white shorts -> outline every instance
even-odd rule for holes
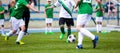
[[[102,22],[103,17],[96,17],[96,22]]]
[[[92,15],[86,14],[79,14],[77,17],[77,25],[76,23],[77,26],[86,25],[90,20]]]
[[[25,25],[25,21],[24,23],[23,19],[16,19],[15,17],[11,17],[12,29],[12,30],[16,30],[20,27]]]
[[[4,19],[0,19],[0,26],[3,25],[4,25]]]
[[[53,19],[51,18],[46,18],[46,23],[52,23],[53,21]]]

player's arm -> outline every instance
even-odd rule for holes
[[[0,12],[0,14],[3,14],[5,10],[4,10]]]
[[[76,9],[81,1],[82,0],[77,0],[76,3],[75,9]]]
[[[44,13],[47,19],[47,13],[46,15],[47,8],[46,10],[47,6],[45,6],[45,8]]]
[[[39,11],[29,4],[28,4],[25,6],[32,10],[36,12],[40,12]]]

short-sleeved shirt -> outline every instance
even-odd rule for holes
[[[102,17],[103,16],[103,12],[101,10],[97,10],[99,11],[96,11],[96,16],[98,17]],[[100,9],[100,7],[97,3],[96,8],[96,9]],[[101,8],[105,9],[104,8],[104,5],[102,4],[101,3]]]
[[[22,19],[22,17],[23,13],[26,8],[26,5],[29,3],[25,0],[18,0],[15,6],[14,10],[11,15],[11,16],[16,18],[17,19]]]
[[[79,4],[79,7],[78,14],[92,14],[93,12],[92,4],[92,0],[81,0]]]
[[[4,7],[1,6],[0,8],[0,12],[4,11],[5,10]],[[0,14],[0,19],[4,19],[4,13],[2,14]]]
[[[50,8],[46,10],[47,19],[48,18],[53,18],[53,8]],[[50,4],[46,4],[45,7],[46,8],[51,7],[49,6],[53,6]]]
[[[107,2],[105,5],[105,12],[108,12],[108,7],[109,3],[111,5],[115,4],[112,2]],[[109,10],[112,10],[116,8],[113,6],[109,8],[111,9]]]
[[[73,18],[72,17],[64,8],[61,4],[62,3],[58,2],[58,0],[57,1],[54,5],[54,6],[59,7],[60,6],[61,7],[59,17],[69,18]],[[71,11],[71,13],[74,5],[75,7],[75,2],[72,0],[61,0]]]

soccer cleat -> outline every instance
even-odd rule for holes
[[[82,45],[78,45],[77,44],[76,49],[83,49],[83,46]]]
[[[45,35],[49,34],[47,33],[49,32],[45,32]]]
[[[19,42],[16,42],[16,44],[22,45],[26,44],[25,43],[21,41],[17,41]]]
[[[64,34],[61,34],[60,37],[61,41],[64,37]]]
[[[94,40],[92,40],[93,44],[93,48],[96,48],[98,41],[99,37],[97,36],[96,35]]]
[[[9,38],[9,36],[5,36],[5,40],[6,42]]]
[[[66,39],[66,43],[69,43],[68,39]]]
[[[51,34],[53,34],[53,32],[48,32]]]

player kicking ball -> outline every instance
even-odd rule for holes
[[[76,26],[77,25],[76,27],[78,31],[78,43],[76,47],[78,49],[82,49],[83,48],[82,43],[83,39],[85,35],[90,38],[92,39],[93,44],[93,48],[96,48],[98,40],[98,36],[93,35],[92,33],[85,28],[85,26],[90,20],[92,16],[93,11],[92,6],[92,0],[77,0],[77,2],[75,8],[76,10],[78,6],[78,11],[77,22]]]
[[[74,26],[74,22],[72,16],[72,9],[74,8],[75,4],[76,3],[72,0],[56,0],[58,1],[54,4],[55,5],[48,8],[62,7],[61,8],[59,16],[60,17],[59,21],[59,24],[61,32],[60,39],[63,39],[65,35],[65,31],[64,28],[65,30],[64,26],[66,23],[67,27],[67,30],[68,34],[67,32],[67,37],[71,34],[71,26]],[[66,40],[66,42],[68,42],[67,38]]]
[[[97,24],[96,25],[97,33],[101,33],[102,29],[102,22],[104,11],[104,5],[102,4],[102,0],[100,0],[100,2],[96,4],[96,22]],[[98,0],[96,0],[96,1],[97,1]]]
[[[13,11],[11,15],[11,18],[12,30],[8,31],[10,32],[6,34],[5,40],[8,40],[10,36],[11,36],[16,33],[16,32],[20,27],[21,29],[21,30],[18,35],[16,42],[16,44],[17,44],[21,45],[25,43],[21,41],[22,37],[24,36],[25,30],[25,24],[22,18],[23,13],[26,8],[24,7],[27,7],[32,10],[36,12],[40,12],[34,8],[30,5],[28,3],[26,0],[17,0],[16,4]]]

